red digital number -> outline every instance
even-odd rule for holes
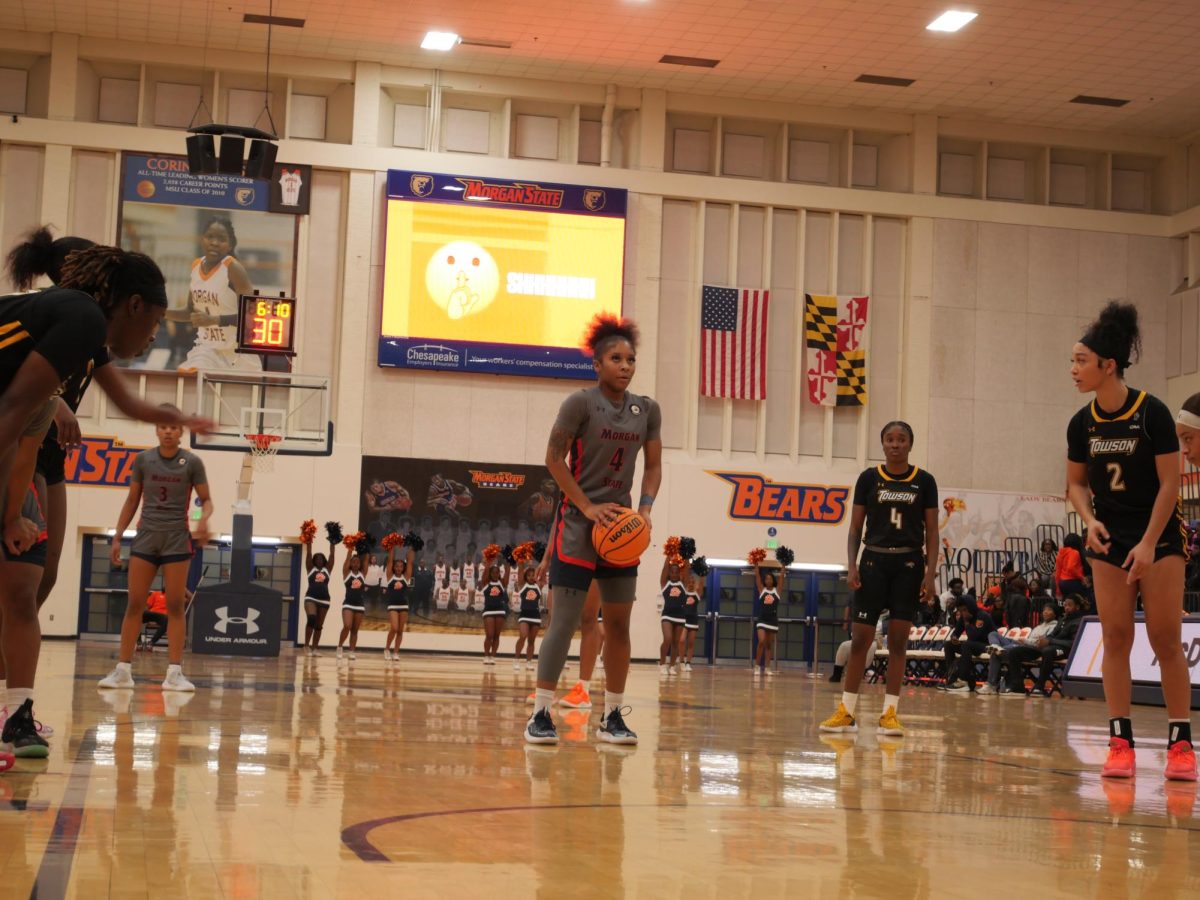
[[[279,347],[285,345],[284,324],[280,319],[261,316],[256,316],[253,321],[251,343],[255,345]]]

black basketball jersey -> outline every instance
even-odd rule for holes
[[[914,466],[902,475],[890,475],[883,464],[866,470],[858,477],[853,498],[853,505],[867,507],[864,543],[868,546],[919,551],[924,549],[926,537],[925,519],[927,510],[938,508],[938,491],[936,481],[931,474]]]
[[[1155,457],[1166,454],[1179,454],[1179,444],[1173,419],[1166,405],[1157,398],[1143,391],[1129,389],[1125,403],[1115,412],[1106,412],[1094,401],[1076,413],[1068,427],[1068,459],[1075,463],[1085,463],[1097,517],[1106,524],[1105,516],[1149,517],[1160,486]]]

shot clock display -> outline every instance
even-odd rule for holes
[[[237,353],[294,356],[295,322],[296,299],[286,297],[267,297],[256,295],[240,295],[239,300]]]

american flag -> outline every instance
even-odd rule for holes
[[[702,291],[701,395],[739,399],[760,400],[765,398],[768,291],[748,288],[733,288],[704,285]]]

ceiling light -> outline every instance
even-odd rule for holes
[[[1084,95],[1081,94],[1074,97],[1069,102],[1078,104],[1093,105],[1111,107],[1121,107],[1128,104],[1130,101],[1126,99],[1113,98],[1100,96]]]
[[[863,73],[854,80],[861,83],[899,87],[906,87],[915,83],[915,79],[900,77],[867,74]]]
[[[675,55],[663,55],[658,62],[666,64],[707,68],[714,68],[718,65],[720,61],[715,59],[703,58]]]
[[[425,36],[421,43],[421,49],[441,51],[448,51],[458,44],[460,40],[458,34],[447,32],[430,31]]]
[[[948,10],[927,25],[926,29],[931,31],[946,32],[956,32],[962,28],[977,17],[977,13],[958,10]]]

